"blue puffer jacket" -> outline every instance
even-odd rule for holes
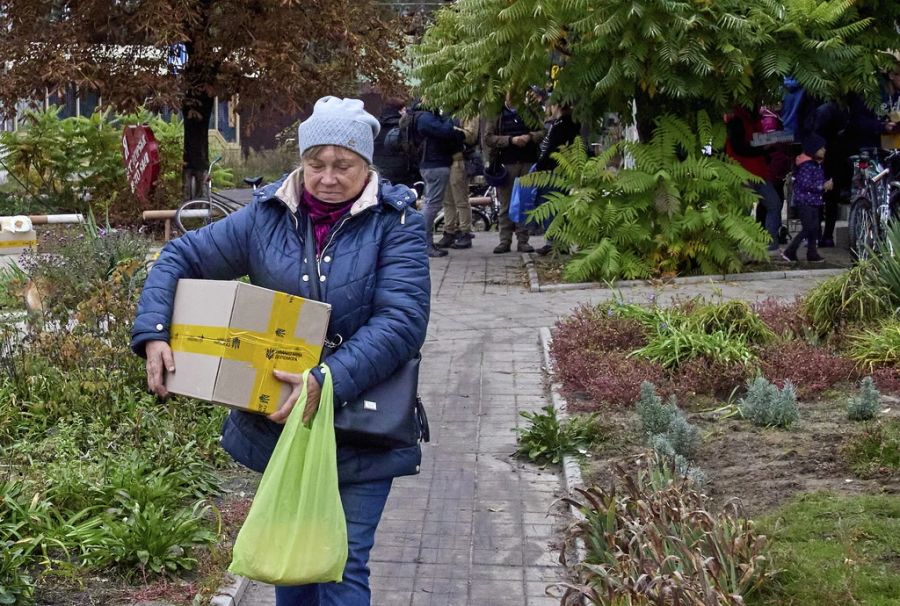
[[[422,151],[419,168],[424,169],[446,167],[450,167],[455,153],[463,150],[463,143],[465,135],[462,131],[455,128],[452,120],[438,115],[429,111],[421,111],[416,113],[415,124],[418,135],[423,138]]]
[[[352,400],[369,387],[386,379],[403,363],[415,356],[424,343],[430,308],[430,284],[424,220],[409,204],[416,198],[408,188],[379,181],[374,171],[363,193],[348,214],[335,225],[320,256],[321,298],[332,306],[328,336],[343,339],[343,345],[324,360],[332,370],[336,403]],[[146,341],[168,340],[174,294],[179,278],[231,280],[247,274],[254,285],[310,298],[309,281],[314,268],[303,264],[306,217],[298,206],[302,193],[302,174],[299,170],[266,187],[249,206],[220,221],[168,243],[151,270],[142,293],[132,335],[132,349],[143,356]],[[263,471],[283,427],[258,414],[232,411],[223,428],[222,445],[237,461],[257,471]],[[417,473],[421,457],[420,447],[389,450],[370,450],[343,446],[338,449],[339,478],[342,483],[363,482]]]

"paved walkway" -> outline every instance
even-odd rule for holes
[[[545,587],[559,579],[557,532],[565,522],[550,511],[561,492],[560,478],[551,470],[542,470],[512,457],[520,411],[536,411],[546,404],[538,329],[552,324],[580,303],[601,301],[614,295],[610,290],[528,293],[520,254],[492,255],[497,234],[478,234],[472,250],[456,251],[432,263],[433,294],[431,323],[423,357],[421,391],[428,410],[433,442],[425,447],[422,474],[397,480],[377,535],[371,563],[374,606],[551,606],[560,602],[545,595]],[[631,288],[621,292],[628,299],[644,301],[654,292],[661,299],[699,294],[751,300],[773,296],[792,298],[814,283],[810,278],[676,286]],[[271,587],[253,583],[245,594],[240,606],[267,606],[275,603]]]

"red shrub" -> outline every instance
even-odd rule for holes
[[[639,362],[624,359],[626,354],[645,345],[647,341],[642,328],[638,322],[608,314],[606,310],[585,305],[576,309],[572,315],[557,322],[551,347],[555,376],[568,392],[588,392],[592,398],[618,404],[624,403],[620,388],[614,387],[610,398],[604,395],[604,389],[595,385],[599,375],[610,373],[634,372],[641,367]],[[647,376],[651,379],[659,378],[658,374]],[[610,352],[618,352],[617,356],[609,357]],[[639,385],[643,378],[639,378],[635,384]],[[628,385],[634,382],[629,378]],[[620,371],[613,370],[621,367]]]
[[[680,364],[672,373],[670,379],[672,392],[682,401],[698,395],[706,395],[718,398],[726,398],[731,395],[735,388],[744,384],[752,371],[746,366],[736,363],[728,364],[709,360],[703,357],[697,357]]]
[[[788,341],[767,346],[760,351],[761,371],[766,378],[782,387],[785,380],[790,380],[796,388],[799,397],[808,397],[814,395],[837,383],[857,378],[858,374],[852,361],[837,355],[827,349],[811,345],[803,341]]]
[[[577,381],[563,382],[564,390],[585,392],[588,401],[573,400],[570,405],[574,410],[589,411],[598,409],[601,403],[617,406],[625,406],[633,404],[638,398],[641,382],[648,381],[658,384],[665,376],[664,370],[660,365],[638,358],[629,358],[626,352],[613,351],[573,360],[567,366],[568,372],[577,377]],[[660,387],[659,392],[666,393],[666,389]]]
[[[751,306],[764,323],[777,335],[802,337],[805,331],[811,328],[804,314],[802,301],[799,297],[790,302],[777,299],[772,296]]]
[[[643,329],[637,321],[616,316],[596,307],[583,305],[575,310],[573,314],[557,322],[555,327],[551,353],[558,363],[573,353],[580,355],[586,351],[631,351],[644,346],[647,342]]]
[[[886,394],[896,395],[900,396],[900,368],[894,367],[883,367],[875,370],[872,374],[876,387],[881,393]]]

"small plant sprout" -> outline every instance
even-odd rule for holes
[[[592,445],[602,440],[602,432],[598,423],[598,415],[594,414],[574,416],[561,421],[552,405],[547,405],[538,412],[521,411],[520,415],[529,421],[529,427],[516,429],[518,436],[518,447],[516,453],[540,465],[559,464],[565,455],[584,456]]]
[[[671,398],[667,404],[663,404],[662,400],[657,393],[654,385],[648,381],[641,383],[639,399],[636,404],[636,410],[640,419],[643,433],[647,436],[652,436],[656,434],[665,434],[673,419],[678,413],[677,407]]]
[[[742,416],[758,426],[777,427],[786,428],[798,420],[799,416],[796,400],[796,391],[791,381],[785,381],[784,387],[780,389],[761,376],[747,382],[747,392],[741,400],[739,405]]]
[[[691,423],[679,412],[672,420],[666,432],[666,436],[673,449],[677,454],[690,459],[694,457],[699,449],[701,441],[700,431],[697,426]]]
[[[880,406],[880,392],[876,389],[874,381],[871,376],[867,376],[861,382],[858,395],[850,399],[847,410],[849,419],[855,421],[861,421],[870,420],[875,417]]]

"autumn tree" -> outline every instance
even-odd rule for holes
[[[793,75],[812,93],[824,99],[853,90],[878,94],[877,72],[889,59],[881,52],[896,44],[900,2],[883,0],[611,0],[465,0],[441,11],[413,53],[422,93],[454,114],[473,115],[482,107],[498,108],[507,89],[524,92],[530,84],[545,85],[555,64],[558,69],[555,92],[557,99],[572,102],[583,119],[609,110],[630,118],[632,101],[637,101],[638,115],[652,119],[665,113],[689,117],[702,108],[717,114],[739,104],[750,106],[778,95],[783,76]]]
[[[0,56],[5,62],[0,68],[0,113],[11,115],[18,100],[43,99],[46,91],[72,85],[99,93],[104,105],[126,112],[140,106],[180,109],[185,123],[184,167],[186,182],[204,173],[209,163],[207,135],[215,96],[237,95],[240,113],[251,121],[258,111],[295,112],[323,94],[354,94],[363,81],[388,90],[397,85],[394,64],[400,51],[401,31],[389,9],[372,0],[0,0]],[[171,57],[180,44],[187,53],[187,62],[176,70]]]
[[[886,50],[896,45],[900,2],[891,0],[462,0],[440,11],[420,43],[411,49],[420,94],[447,112],[461,117],[498,113],[507,90],[521,99],[530,85],[553,84],[552,100],[571,105],[576,119],[589,124],[605,112],[615,112],[631,123],[636,113],[640,141],[618,143],[597,157],[589,157],[579,145],[560,153],[556,172],[529,178],[550,194],[533,216],[539,223],[554,218],[546,233],[560,247],[578,251],[567,264],[565,275],[571,280],[637,278],[684,273],[730,273],[741,269],[746,259],[765,259],[769,237],[747,213],[756,200],[743,184],[754,178],[723,153],[726,134],[721,117],[736,105],[751,107],[780,98],[783,78],[790,75],[818,98],[840,98],[850,90],[878,96],[878,70],[890,62]],[[634,164],[619,167],[622,157],[629,157]]]

